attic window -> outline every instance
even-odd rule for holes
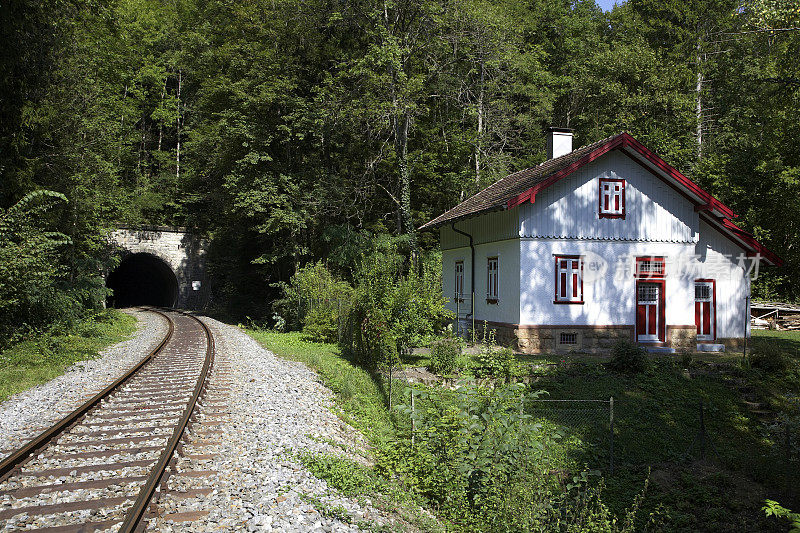
[[[625,180],[619,179],[609,179],[601,178],[599,181],[599,218],[625,218]]]

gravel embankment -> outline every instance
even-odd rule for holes
[[[220,424],[214,458],[196,466],[186,458],[179,463],[178,470],[205,469],[216,471],[216,476],[194,485],[214,486],[211,494],[199,499],[162,498],[160,505],[165,513],[201,511],[209,511],[208,516],[189,524],[160,519],[151,522],[148,528],[163,531],[253,531],[322,532],[359,531],[358,523],[392,527],[393,519],[370,505],[368,500],[360,502],[342,496],[308,471],[296,457],[303,452],[342,454],[342,448],[325,443],[335,441],[352,450],[363,446],[363,437],[331,412],[333,393],[322,385],[315,373],[302,364],[279,359],[237,328],[206,318],[215,335],[218,361],[228,369],[230,392],[224,423]],[[192,487],[177,475],[171,490],[186,490]],[[350,518],[342,521],[342,510]]]
[[[137,331],[131,339],[108,348],[97,359],[78,362],[72,365],[60,376],[48,382],[17,394],[0,404],[0,452],[8,452],[20,446],[73,410],[111,383],[153,349],[163,338],[167,330],[167,325],[164,319],[154,314],[135,310],[125,310],[139,319]]]

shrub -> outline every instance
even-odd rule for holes
[[[399,472],[406,483],[435,503],[441,517],[460,524],[460,529],[468,531],[632,531],[638,499],[624,521],[616,521],[600,498],[602,487],[590,482],[599,472],[583,471],[572,477],[565,491],[560,485],[556,474],[565,466],[563,458],[551,452],[560,448],[556,441],[564,437],[559,427],[546,426],[523,410],[526,401],[537,398],[540,393],[528,393],[523,385],[507,385],[491,389],[479,387],[472,383],[451,393],[416,390],[417,407],[412,411],[408,405],[399,405],[398,410],[407,414],[416,422],[415,443],[403,447],[400,452],[384,454],[381,459],[396,463],[379,465],[389,473]]]
[[[72,241],[68,236],[50,230],[57,226],[57,208],[67,203],[66,197],[60,193],[44,190],[28,193],[14,205],[6,209],[0,208],[0,348],[5,347],[32,332],[47,329],[59,333],[75,326],[87,307],[98,304],[106,292],[95,265],[91,275],[85,275],[77,269],[71,271],[67,264]]]
[[[319,306],[309,311],[304,318],[303,334],[306,339],[316,342],[328,342],[330,343],[338,341],[338,317],[335,309],[328,306]]]
[[[750,354],[750,365],[754,368],[758,368],[766,372],[782,372],[788,370],[790,366],[790,360],[778,347],[771,343],[765,343],[757,347],[755,351]]]
[[[408,265],[404,255],[400,253],[401,247],[406,241],[402,238],[383,238],[375,240],[369,253],[364,254],[356,268],[354,296],[344,324],[340,344],[344,353],[359,363],[369,366],[394,363],[400,350],[420,344],[442,330],[451,317],[451,313],[444,307],[445,300],[441,294],[440,273],[440,258],[434,255],[421,258],[419,266]]]
[[[618,372],[633,374],[643,372],[649,368],[650,362],[647,357],[647,352],[643,347],[625,339],[621,339],[612,347],[612,357],[608,367]]]
[[[477,361],[473,368],[473,372],[475,376],[481,378],[485,377],[502,378],[507,382],[519,375],[520,366],[513,351],[509,348],[500,348],[492,346],[487,346],[482,353],[477,356]]]
[[[429,370],[438,374],[452,373],[456,366],[456,362],[461,353],[461,343],[459,339],[452,337],[445,337],[432,343]]]
[[[276,327],[280,321],[284,328],[302,329],[309,340],[321,342],[335,342],[338,336],[338,325],[341,316],[345,316],[353,293],[352,287],[346,282],[338,279],[320,262],[305,265],[295,273],[288,284],[282,284],[283,298],[273,303],[274,315],[282,320],[276,320]]]

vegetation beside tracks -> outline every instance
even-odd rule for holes
[[[129,338],[136,328],[136,318],[116,310],[109,309],[91,314],[77,322],[76,326],[66,331],[49,331],[33,334],[0,352],[0,403],[6,400],[12,395],[48,381],[63,373],[68,366],[78,361],[96,358],[104,348]]]
[[[546,440],[551,469],[564,471],[568,481],[598,469],[603,476],[588,475],[583,495],[594,489],[602,490],[595,503],[622,525],[627,512],[647,484],[635,515],[634,530],[711,531],[727,530],[784,531],[786,524],[763,513],[765,499],[775,500],[792,509],[798,508],[791,486],[800,455],[785,455],[774,421],[792,421],[794,401],[800,391],[800,360],[797,356],[800,335],[781,332],[757,332],[753,338],[753,365],[741,365],[741,354],[727,353],[719,364],[709,364],[710,356],[704,353],[699,360],[684,356],[661,357],[651,361],[646,370],[638,373],[613,372],[602,361],[558,363],[541,367],[527,391],[545,390],[547,399],[615,399],[615,471],[608,472],[608,410],[597,409],[571,417],[556,416],[525,408],[549,432],[563,437]],[[468,509],[475,504],[467,501],[462,508],[438,499],[425,485],[424,476],[441,476],[447,469],[428,457],[419,465],[419,450],[409,445],[408,389],[397,380],[392,390],[393,410],[388,410],[385,374],[373,375],[341,355],[335,345],[309,342],[301,334],[248,330],[259,342],[280,356],[309,364],[336,394],[337,405],[344,417],[367,436],[374,450],[376,465],[369,472],[415,493],[449,525],[462,530],[487,528],[487,517],[458,516],[454,509]],[[438,387],[413,386],[417,394],[429,394],[428,405],[438,419],[448,421],[432,429],[440,445],[454,445],[445,439],[449,424],[457,418],[458,402],[452,394],[437,394]],[[742,396],[741,388],[752,391],[776,417],[765,419],[752,411]],[[766,370],[759,358],[777,350],[789,365],[780,374]],[[700,399],[704,402],[706,433],[706,458],[701,460],[698,436]],[[556,490],[539,486],[560,506],[559,491],[566,490],[567,481]],[[335,470],[340,477],[347,467],[319,468],[319,476]],[[403,356],[401,364],[419,365],[418,356]],[[465,365],[480,357],[461,359]],[[417,419],[417,428],[424,427],[425,421]],[[382,485],[371,483],[374,490],[380,491]],[[417,406],[426,404],[417,396]]]

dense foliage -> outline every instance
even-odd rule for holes
[[[356,264],[365,235],[404,234],[411,250],[431,248],[437,235],[416,233],[413,228],[511,171],[539,163],[545,158],[544,126],[573,126],[579,146],[625,129],[734,208],[743,226],[789,260],[789,268],[758,282],[761,296],[797,298],[800,202],[799,14],[791,1],[771,0],[656,1],[629,0],[604,13],[592,0],[454,0],[419,0],[332,2],[320,0],[257,0],[253,2],[124,0],[98,3],[85,0],[16,0],[2,10],[0,76],[0,208],[7,209],[36,189],[55,190],[68,198],[53,223],[69,240],[55,262],[68,270],[68,285],[86,287],[106,269],[103,233],[117,223],[173,224],[197,228],[213,236],[210,270],[215,277],[213,302],[222,310],[244,316],[270,318],[278,282],[287,282],[301,265],[322,259],[337,273]],[[6,329],[19,327],[29,317],[13,314]]]
[[[369,367],[380,365],[395,366],[399,361],[399,353],[421,344],[441,331],[453,316],[445,307],[439,280],[441,265],[438,253],[421,258],[418,265],[407,265],[403,248],[409,244],[407,238],[394,239],[376,238],[359,261],[355,273],[355,288],[352,302],[349,306],[340,342],[343,352],[357,361]]]

